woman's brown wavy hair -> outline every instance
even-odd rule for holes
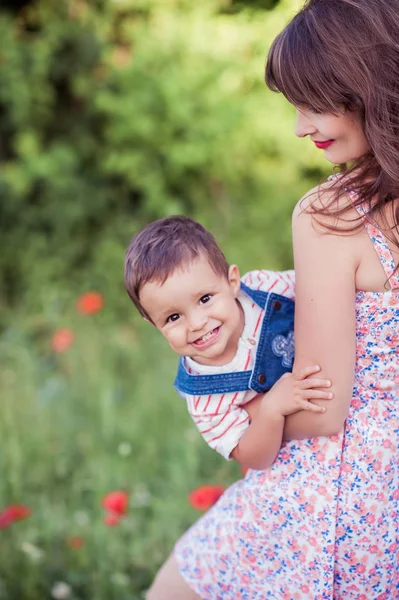
[[[268,54],[265,78],[267,86],[273,91],[281,92],[294,106],[305,106],[320,112],[336,113],[343,110],[355,111],[361,116],[364,132],[370,147],[370,152],[353,163],[344,167],[346,184],[358,194],[354,204],[367,203],[369,210],[367,219],[375,222],[374,217],[379,215],[382,222],[387,223],[385,216],[388,202],[394,210],[392,201],[399,196],[399,0],[308,0],[301,11],[296,15],[274,41]],[[336,194],[328,205],[321,209],[312,208],[316,213],[341,215],[346,208],[332,209],[334,202],[344,191],[342,179],[336,178]],[[389,239],[399,248],[398,230],[399,220],[399,205],[393,212],[394,222]],[[357,220],[351,231],[357,230],[363,223]],[[341,231],[338,227],[331,230]]]

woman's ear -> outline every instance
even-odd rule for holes
[[[228,278],[229,284],[233,292],[235,298],[237,298],[240,288],[240,273],[237,265],[234,264],[229,266]]]

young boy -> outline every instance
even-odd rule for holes
[[[233,458],[249,468],[263,469],[272,464],[281,446],[285,416],[301,410],[324,412],[325,408],[312,403],[309,399],[331,399],[332,393],[319,389],[332,385],[328,380],[310,377],[321,369],[317,366],[309,366],[298,377],[291,374],[294,354],[293,328],[294,322],[294,272],[251,271],[241,279],[237,265],[229,265],[212,235],[198,223],[184,216],[172,216],[149,224],[133,238],[126,253],[125,266],[125,283],[128,294],[143,317],[164,335],[172,349],[181,356],[175,386],[185,400],[190,414],[207,443],[227,459]],[[249,408],[251,402],[261,394],[256,411]]]

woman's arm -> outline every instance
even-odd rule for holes
[[[318,398],[331,398],[330,382],[319,378],[319,366],[311,366],[303,369],[297,376],[291,373],[284,374],[267,393],[259,396],[259,403],[255,406],[244,406],[251,419],[251,423],[245,431],[230,456],[244,466],[254,469],[265,469],[273,464],[281,447],[286,416],[298,411],[318,413],[322,413],[325,409],[308,400]]]
[[[341,430],[346,419],[351,398],[354,376],[356,344],[355,291],[355,273],[358,266],[354,240],[357,235],[348,235],[329,232],[315,222],[314,218],[307,209],[309,205],[309,198],[315,198],[312,192],[296,206],[293,217],[293,239],[296,280],[295,343],[295,357],[294,370],[298,370],[309,364],[319,364],[322,368],[320,376],[331,380],[334,397],[328,404],[324,401],[314,401],[320,405],[326,405],[327,411],[322,414],[315,414],[302,411],[287,417],[284,432],[284,439],[288,440],[335,434]]]

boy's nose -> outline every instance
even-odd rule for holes
[[[311,120],[298,109],[297,110],[296,122],[294,132],[297,137],[305,137],[312,134],[316,133],[317,129],[312,123]]]
[[[189,327],[191,331],[200,331],[205,325],[207,321],[207,317],[205,313],[201,311],[196,311],[190,315],[189,322]]]

